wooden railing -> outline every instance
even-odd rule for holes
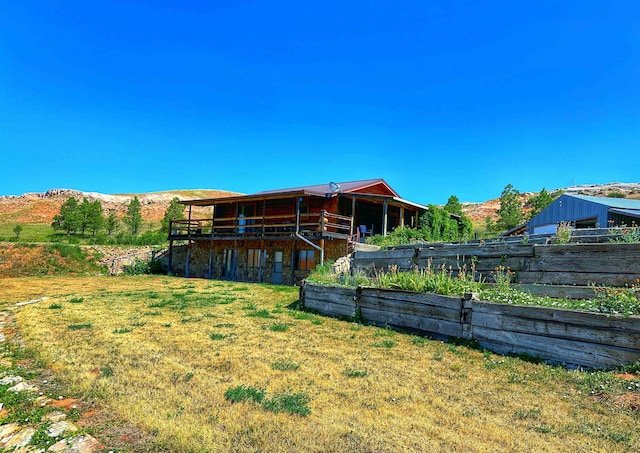
[[[172,220],[170,226],[170,239],[203,238],[250,237],[265,237],[292,236],[296,231],[296,214],[281,215],[216,218],[183,220]],[[306,236],[316,235],[321,236],[327,235],[332,236],[351,236],[353,217],[338,215],[324,211],[314,213],[299,214],[299,233]]]

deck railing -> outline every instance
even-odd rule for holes
[[[251,216],[182,220],[172,220],[170,226],[170,239],[218,238],[241,237],[264,237],[293,236],[296,231],[296,215],[289,214],[285,215]],[[349,216],[344,216],[323,211],[319,212],[299,214],[299,233],[305,236],[318,236],[347,237],[351,235],[353,218]]]

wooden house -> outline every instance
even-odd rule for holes
[[[170,228],[169,271],[177,275],[280,284],[295,284],[307,276],[312,269],[327,260],[334,260],[349,253],[354,244],[374,234],[386,234],[399,226],[416,227],[419,217],[428,207],[402,199],[383,179],[368,180],[317,185],[261,192],[255,194],[211,199],[197,199],[180,202],[187,206],[187,220],[172,220]],[[195,216],[194,212],[211,208],[208,217]]]

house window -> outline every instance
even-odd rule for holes
[[[297,269],[302,270],[310,270],[315,269],[314,250],[299,250],[298,253],[297,265]]]
[[[261,267],[262,263],[262,258],[265,252],[259,249],[248,249],[247,266],[250,268],[254,268]]]

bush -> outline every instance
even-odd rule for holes
[[[123,271],[125,275],[139,275],[150,274],[151,270],[150,263],[147,261],[139,259],[136,259],[133,264],[129,265],[123,267]]]

